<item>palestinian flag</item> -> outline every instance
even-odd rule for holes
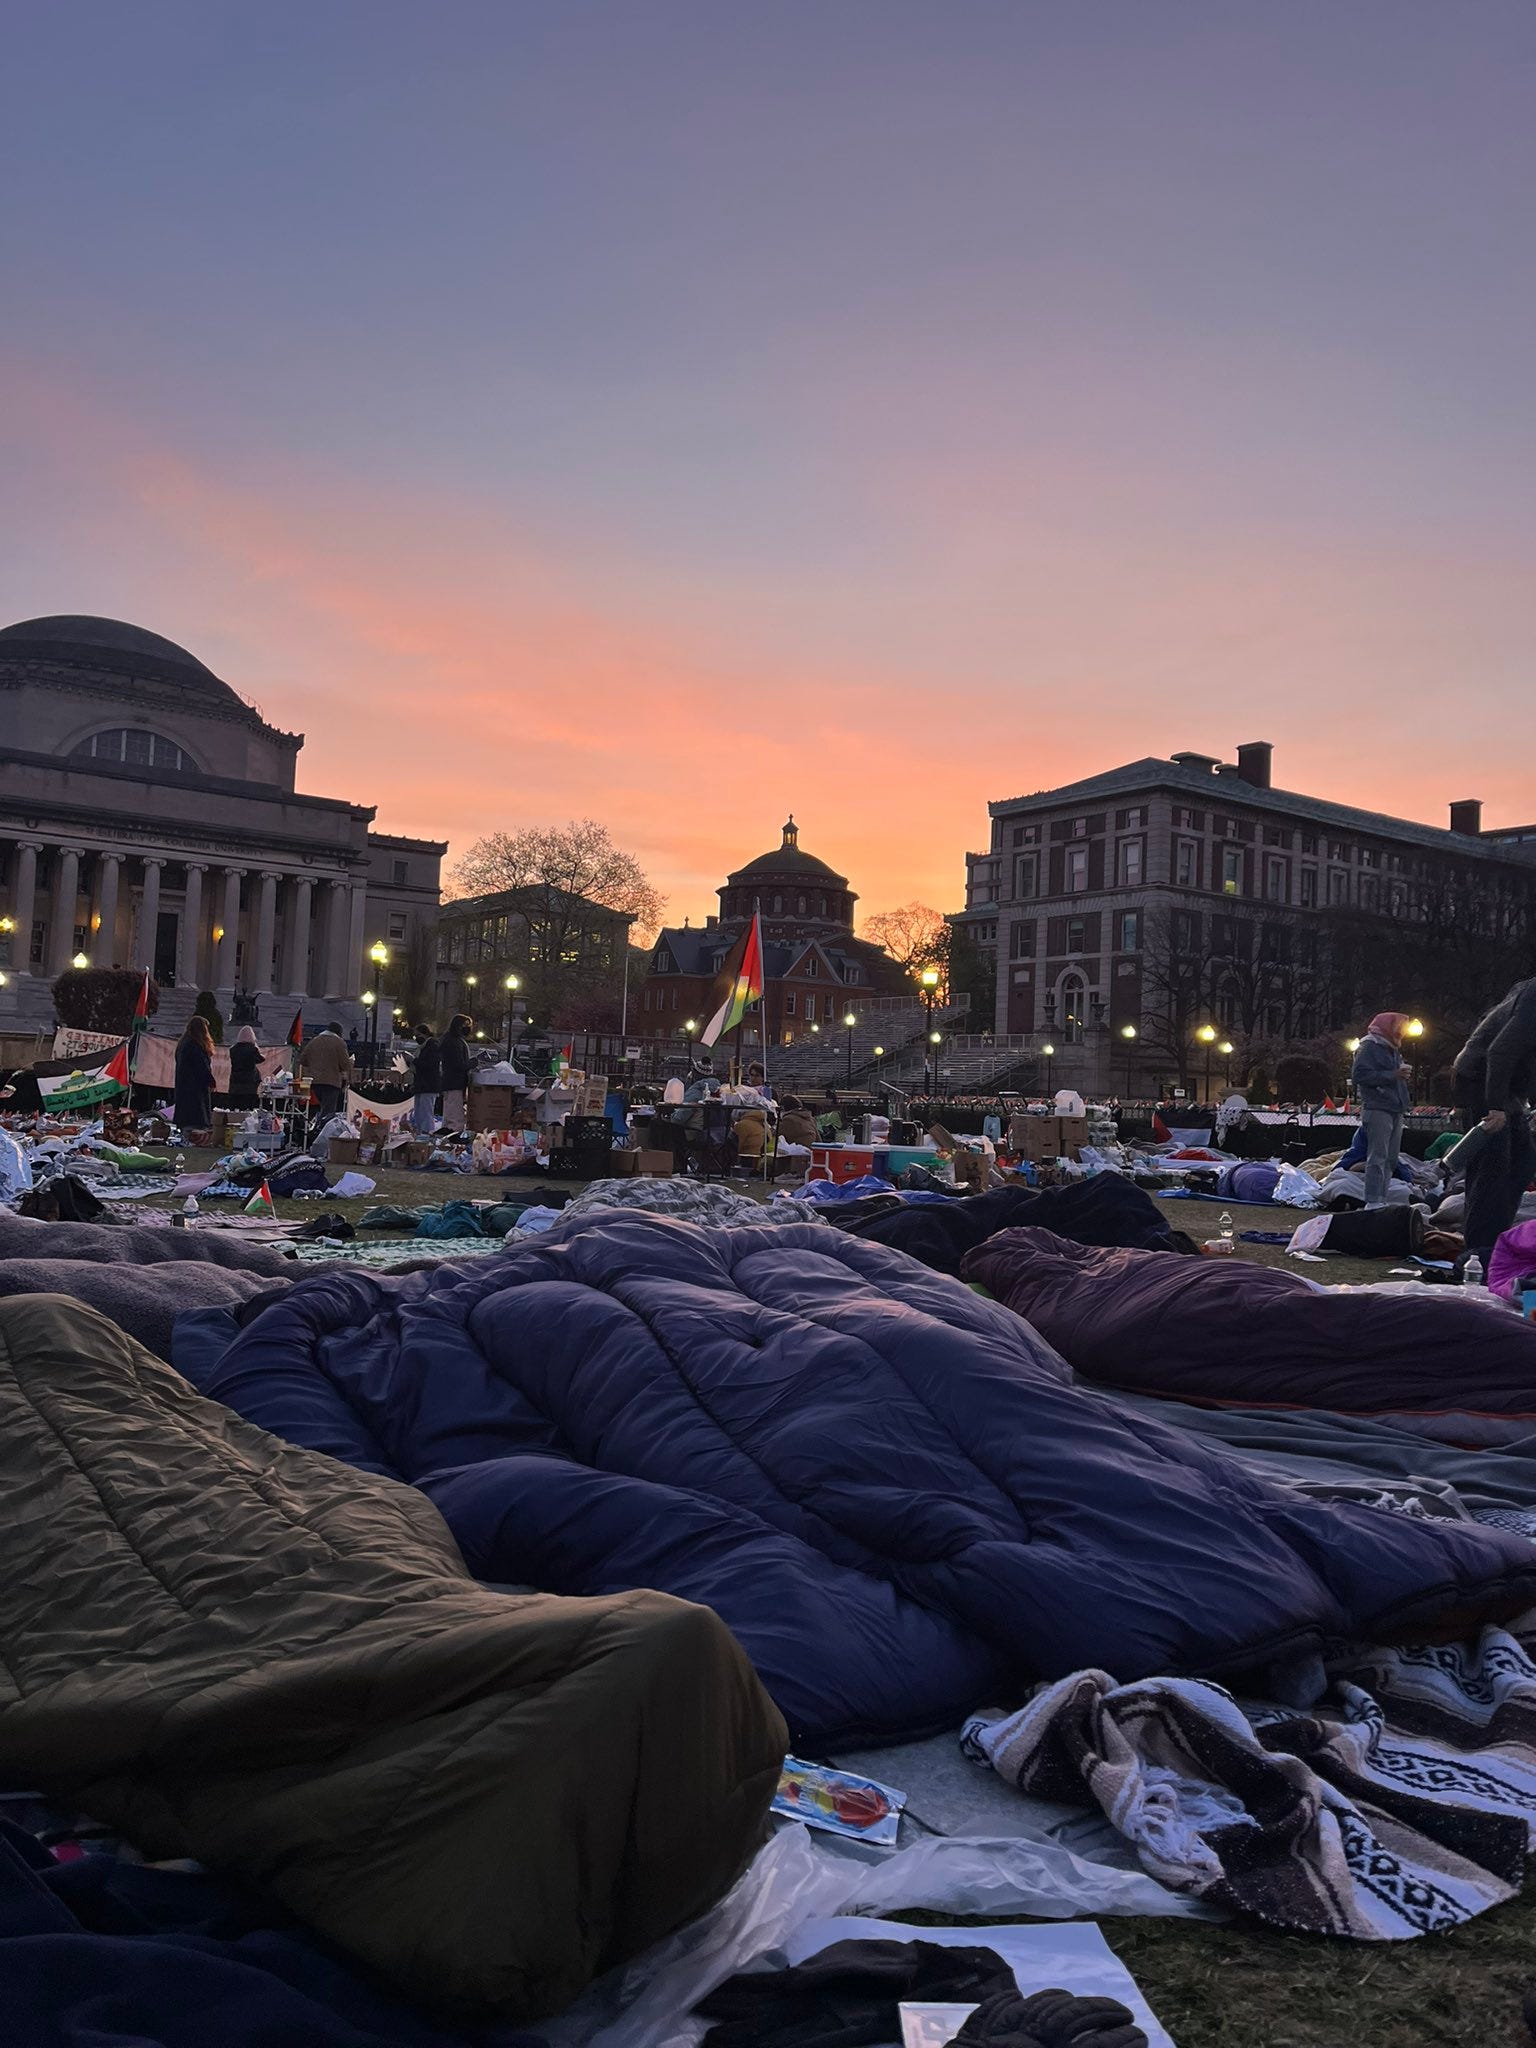
[[[116,1100],[128,1091],[127,1050],[126,1045],[119,1048],[105,1067],[91,1074],[73,1073],[55,1088],[44,1091],[44,1106],[50,1112],[75,1112]]]
[[[130,1066],[132,1062],[132,1055],[136,1053],[139,1038],[149,1029],[149,1007],[150,975],[146,969],[135,1006],[131,1023],[129,1044]]]
[[[1171,1142],[1172,1134],[1160,1114],[1154,1112],[1152,1126],[1154,1138],[1159,1142]]]
[[[752,922],[724,964],[710,997],[717,1005],[700,1034],[700,1044],[711,1047],[724,1035],[741,1024],[749,1007],[762,999],[764,988],[763,954],[760,913],[754,912]]]
[[[303,1044],[303,1012],[302,1004],[296,1012],[289,1029],[285,1043],[289,1046],[295,1048],[301,1048]]]
[[[268,1185],[264,1178],[258,1191],[243,1204],[243,1213],[260,1216],[265,1216],[275,1219],[275,1204]]]
[[[100,1079],[115,1081],[126,1092],[131,1084],[129,1044],[125,1042],[112,1057],[101,1071]]]

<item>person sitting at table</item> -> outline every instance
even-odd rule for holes
[[[815,1120],[798,1095],[787,1095],[781,1104],[778,1125],[779,1141],[808,1148],[819,1142]]]

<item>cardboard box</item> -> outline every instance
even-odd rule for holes
[[[361,1141],[357,1138],[334,1138],[327,1141],[327,1163],[347,1166],[358,1164]]]
[[[963,1148],[956,1151],[951,1162],[956,1185],[980,1191],[987,1185],[989,1163],[984,1155],[978,1152]]]
[[[637,1160],[636,1172],[642,1176],[655,1177],[671,1177],[675,1171],[674,1154],[669,1150],[640,1150],[635,1156]]]
[[[629,1177],[637,1175],[640,1169],[641,1154],[636,1150],[625,1149],[612,1152],[607,1170],[609,1177]]]
[[[500,1130],[508,1128],[512,1120],[513,1106],[520,1092],[508,1085],[484,1086],[472,1084],[468,1093],[466,1113],[469,1127],[476,1131],[487,1129]]]
[[[1060,1155],[1075,1160],[1079,1157],[1079,1148],[1089,1142],[1088,1121],[1086,1117],[1065,1116],[1057,1118]]]
[[[1061,1120],[1053,1116],[1026,1115],[1010,1120],[1009,1147],[1025,1160],[1035,1164],[1060,1157],[1062,1151]]]

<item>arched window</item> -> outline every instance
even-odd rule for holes
[[[1080,975],[1068,974],[1061,983],[1060,1008],[1062,1019],[1062,1035],[1067,1043],[1078,1044],[1083,1042],[1087,1003],[1085,983]]]
[[[78,743],[70,752],[70,760],[92,760],[148,766],[177,773],[197,773],[196,763],[179,745],[162,735],[140,728],[119,728],[97,733]]]

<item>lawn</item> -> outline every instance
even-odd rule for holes
[[[1521,2001],[1536,1979],[1536,1896],[1528,1894],[1457,1932],[1401,1944],[1370,1946],[1292,1936],[1245,1924],[1222,1926],[1176,1920],[1108,1919],[1100,1923],[1112,1947],[1131,1970],[1179,2048],[1442,2048],[1513,2048],[1532,2039],[1521,2018]],[[383,1201],[419,1206],[451,1199],[494,1201],[555,1188],[572,1194],[584,1183],[527,1177],[479,1177],[361,1168],[379,1183],[375,1194],[349,1201],[279,1201],[279,1214],[302,1219],[332,1209],[357,1222],[366,1208]],[[1385,1278],[1391,1263],[1334,1258],[1323,1265],[1298,1265],[1279,1247],[1239,1244],[1237,1256],[1302,1272],[1331,1284]],[[1198,1240],[1217,1235],[1221,1205],[1168,1199],[1160,1205],[1172,1222]],[[1295,1210],[1238,1207],[1232,1211],[1237,1230],[1290,1231],[1298,1219]],[[189,1167],[211,1165],[216,1154],[188,1154]],[[760,1184],[736,1183],[737,1188],[760,1194]]]

